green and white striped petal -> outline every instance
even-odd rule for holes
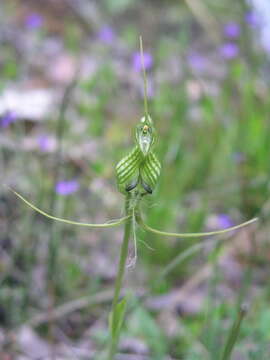
[[[142,159],[142,154],[137,145],[130,153],[121,160],[119,162],[116,167],[116,174],[118,187],[121,193],[125,193],[135,188],[138,182],[139,176],[139,169]]]
[[[142,183],[142,185],[147,192],[152,193],[152,192],[156,186],[157,183],[160,175],[161,169],[161,165],[159,161],[153,152],[150,152],[148,156],[146,157],[144,162],[142,164],[140,170],[140,175]]]

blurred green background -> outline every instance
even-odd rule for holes
[[[217,246],[209,246],[206,239],[186,240],[170,239],[138,231],[138,260],[136,266],[127,268],[125,288],[131,294],[127,317],[121,342],[119,359],[154,360],[162,359],[171,360],[219,359],[220,349],[243,301],[249,306],[232,359],[268,360],[270,355],[269,214],[269,170],[270,98],[269,94],[270,36],[270,6],[268,0],[253,1],[147,0],[134,1],[128,0],[2,0],[0,6],[0,359],[98,359],[108,340],[107,317],[110,307],[123,229],[89,230],[55,223],[35,213],[18,200],[3,184],[8,184],[41,208],[60,217],[97,223],[121,217],[123,213],[123,196],[117,192],[114,166],[133,145],[133,128],[143,114],[143,87],[139,48],[139,35],[143,36],[149,92],[149,109],[159,135],[156,151],[162,164],[162,175],[157,190],[145,201],[143,209],[148,223],[159,229],[184,232],[207,231],[228,227],[256,216],[261,217],[258,225],[221,237]],[[206,240],[206,246],[198,252],[177,260],[189,247]]]

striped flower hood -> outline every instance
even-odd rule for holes
[[[160,175],[161,167],[160,163],[156,156],[152,151],[156,138],[156,132],[152,120],[149,115],[141,119],[135,130],[135,146],[130,153],[120,160],[116,167],[117,184],[120,191],[124,194],[131,191],[135,191],[143,195],[152,193],[156,185]]]

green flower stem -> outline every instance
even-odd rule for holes
[[[142,37],[141,35],[139,39],[140,41],[140,49],[141,61],[143,74],[144,90],[144,103],[145,117],[147,120],[149,115],[148,112],[148,108],[147,95],[148,97],[147,88],[147,81],[145,68],[144,59],[144,55],[143,46]]]
[[[223,234],[226,233],[242,228],[255,222],[258,221],[258,218],[254,218],[248,221],[242,223],[238,225],[228,228],[220,230],[208,232],[194,233],[174,233],[162,231],[151,227],[144,222],[139,212],[136,215],[136,220],[138,224],[139,225],[145,230],[159,235],[172,237],[191,238],[200,237],[204,237]]]
[[[114,324],[116,320],[116,309],[119,299],[119,295],[121,290],[125,269],[128,252],[129,239],[131,234],[132,226],[132,211],[130,208],[130,193],[126,197],[125,207],[125,211],[127,218],[125,224],[123,241],[121,246],[121,250],[119,263],[117,275],[115,283],[113,300],[112,307],[112,323]],[[116,352],[119,340],[119,337],[115,338],[112,338],[110,343],[109,354],[108,360],[113,360]]]

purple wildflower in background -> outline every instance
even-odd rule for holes
[[[37,139],[40,150],[44,152],[48,151],[50,148],[50,140],[48,136],[44,134],[41,135],[37,138],[39,139]]]
[[[189,55],[187,60],[190,67],[193,70],[201,72],[201,71],[205,70],[206,64],[206,58],[203,56],[197,53],[193,53]]]
[[[251,27],[253,28],[257,27],[260,23],[258,14],[253,11],[250,11],[246,13],[244,18],[246,23]]]
[[[17,121],[18,119],[18,117],[15,112],[11,111],[9,111],[1,118],[0,119],[0,125],[2,128],[6,128],[11,124]]]
[[[228,43],[224,43],[219,49],[219,52],[222,57],[228,60],[236,58],[239,54],[239,48],[237,44],[230,42],[226,42]]]
[[[217,216],[217,220],[218,226],[219,228],[224,229],[234,226],[234,223],[229,215],[225,214],[218,214]]]
[[[234,22],[230,22],[226,24],[225,23],[223,30],[224,35],[228,38],[233,39],[235,39],[239,37],[241,30],[241,29],[239,24]]]
[[[140,72],[142,69],[141,54],[138,52],[137,52],[133,54],[132,62],[133,64],[133,68],[136,72]],[[149,70],[152,67],[153,63],[153,59],[152,55],[148,52],[144,52],[144,58],[143,56],[145,70]]]
[[[116,35],[112,27],[106,25],[102,27],[98,33],[98,39],[103,42],[107,44],[112,44],[114,42]]]
[[[25,24],[28,29],[37,29],[41,27],[42,27],[43,23],[43,18],[40,14],[36,13],[31,13],[33,14],[28,15],[25,20]]]
[[[79,183],[75,180],[71,180],[67,181],[60,181],[56,184],[55,189],[56,193],[57,193],[60,195],[69,195],[75,192],[79,189]]]
[[[239,164],[243,162],[244,160],[245,162],[245,154],[242,152],[235,152],[232,154],[232,158],[235,163]]]

